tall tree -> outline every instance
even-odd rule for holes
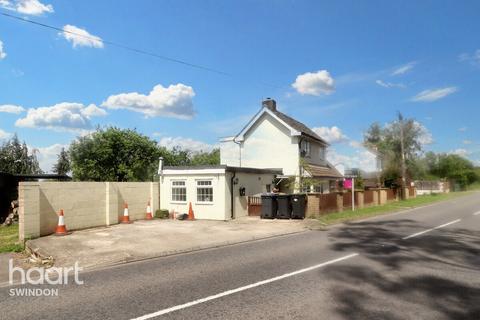
[[[152,179],[158,168],[158,159],[160,155],[160,151],[157,147],[156,142],[134,130],[111,127],[104,129],[97,129],[97,131],[89,135],[77,138],[71,145],[69,151],[71,162],[73,178],[77,180],[106,181],[147,181]]]
[[[438,161],[433,173],[439,177],[447,179],[459,184],[463,188],[479,179],[476,173],[475,168],[469,160],[457,155],[453,154],[439,154],[438,157]]]
[[[12,138],[4,143],[0,148],[0,171],[13,174],[37,174],[42,173],[36,155],[36,150],[29,151],[28,147],[25,142],[21,143],[16,133]]]
[[[407,177],[414,178],[416,162],[422,150],[425,133],[424,127],[419,123],[413,119],[404,119],[400,113],[398,119],[382,127],[377,123],[373,123],[364,135],[364,143],[367,147],[376,151],[382,159],[383,165],[383,175],[386,180],[399,180],[403,184]]]
[[[70,172],[71,168],[69,154],[63,147],[57,157],[57,163],[53,166],[52,171],[60,175],[66,175]]]

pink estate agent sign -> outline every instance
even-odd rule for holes
[[[347,189],[351,189],[352,187],[352,179],[345,179],[344,182],[344,188]]]

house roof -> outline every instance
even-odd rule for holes
[[[329,144],[312,130],[304,124],[281,112],[275,109],[272,109],[267,107],[263,107],[249,122],[242,130],[237,136],[233,137],[233,141],[239,138],[239,141],[243,140],[244,136],[250,129],[258,120],[261,116],[265,114],[269,114],[276,119],[290,130],[292,136],[297,135],[305,136],[317,141],[323,144],[328,146]],[[229,139],[225,139],[222,141],[226,141]]]
[[[317,165],[309,164],[307,168],[304,169],[312,175],[312,177],[319,178],[343,178],[343,176],[336,168],[329,164],[326,165],[328,166],[321,166]]]
[[[173,173],[181,173],[183,172],[188,173],[192,173],[202,171],[207,172],[205,171],[218,172],[216,171],[227,172],[250,173],[257,174],[274,174],[279,175],[283,174],[283,170],[278,168],[259,168],[239,167],[235,167],[223,165],[201,165],[197,166],[167,166],[163,167],[163,171],[167,171],[166,174]]]
[[[329,144],[312,130],[304,124],[285,114],[277,110],[270,110],[270,111],[290,126],[303,135],[307,136],[313,139],[321,142],[324,144],[328,145]]]

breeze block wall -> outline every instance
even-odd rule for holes
[[[159,201],[158,182],[139,182],[135,183],[123,182],[20,182],[19,187],[19,238],[22,240],[47,235],[54,233],[58,220],[59,210],[64,209],[65,221],[68,230],[76,230],[101,226],[106,226],[118,223],[120,217],[123,213],[123,204],[125,200],[129,205],[130,220],[144,219],[147,203],[151,199],[152,210],[158,209]]]

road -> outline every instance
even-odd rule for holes
[[[334,226],[326,231],[310,231],[298,234],[220,248],[126,264],[82,273],[83,285],[59,285],[59,297],[11,297],[8,292],[12,287],[0,288],[1,319],[260,319],[480,319],[480,193],[471,195],[406,212],[387,215],[359,222]]]

